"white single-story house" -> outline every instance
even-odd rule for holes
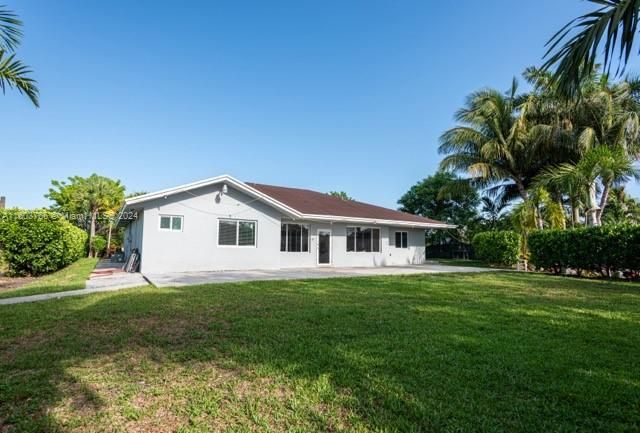
[[[242,182],[228,175],[224,175],[127,199],[122,211],[121,222],[126,224],[124,243],[126,257],[136,248],[141,255],[140,272],[147,273],[296,268],[323,266],[356,267],[419,264],[425,261],[425,229],[447,229],[453,226],[423,217],[356,201],[347,200],[310,190]]]

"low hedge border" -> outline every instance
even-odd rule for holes
[[[477,233],[472,240],[475,257],[490,264],[511,266],[518,262],[520,251],[520,237],[515,231],[489,231]]]
[[[610,277],[619,271],[626,277],[637,278],[640,273],[640,226],[624,225],[610,225],[608,226],[580,228],[561,230],[542,230],[531,233],[528,238],[528,245],[530,253],[530,262],[535,266],[560,275],[568,268],[573,269],[579,276],[586,272],[598,273]]]

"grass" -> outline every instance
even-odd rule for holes
[[[31,432],[137,431],[142,432],[328,432],[623,432],[640,431],[640,287],[629,283],[582,280],[515,273],[481,273],[295,281],[273,281],[162,289],[152,287],[30,304],[0,307],[0,431]]]
[[[17,288],[0,291],[0,299],[5,298],[38,294],[81,289],[85,288],[85,282],[99,259],[91,258],[83,258],[68,266],[51,274],[41,277],[32,282]]]
[[[502,266],[490,265],[480,260],[466,259],[435,259],[439,263],[444,265],[455,266],[478,267],[486,268],[490,267],[500,269],[512,269],[506,266]]]

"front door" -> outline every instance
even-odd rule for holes
[[[324,230],[320,229],[318,232],[318,265],[327,265],[331,264],[331,230]]]

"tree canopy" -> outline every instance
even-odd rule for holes
[[[51,209],[67,214],[81,226],[89,230],[89,257],[94,255],[93,241],[99,224],[104,224],[110,232],[114,216],[117,211],[122,205],[125,195],[125,188],[120,182],[94,173],[88,177],[75,176],[69,177],[67,181],[52,180],[52,187],[45,196],[54,202]]]

